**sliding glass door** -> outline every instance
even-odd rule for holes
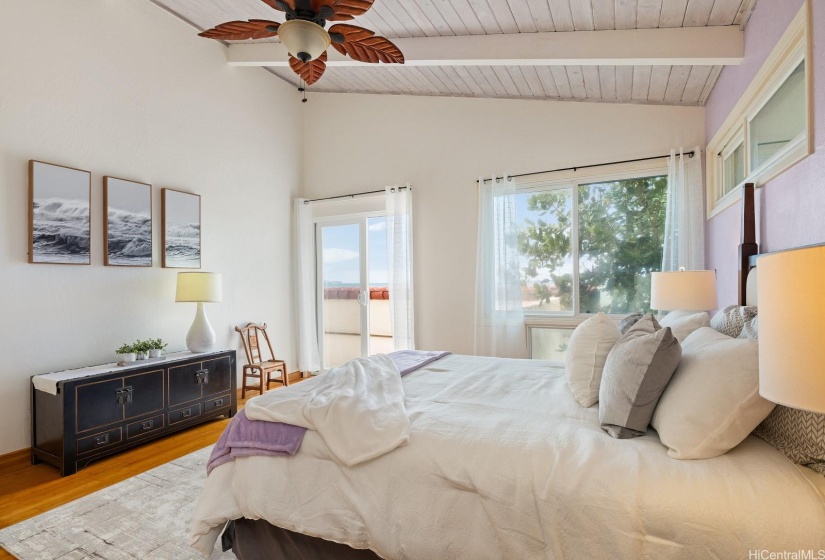
[[[323,368],[337,367],[354,358],[392,351],[393,346],[389,304],[386,235],[386,223],[383,215],[366,215],[320,220],[316,225],[317,298],[318,306],[319,343]]]

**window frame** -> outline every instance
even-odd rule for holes
[[[579,307],[579,273],[578,188],[582,185],[657,176],[667,176],[669,171],[667,160],[657,161],[637,162],[610,166],[601,171],[588,170],[589,172],[570,171],[557,173],[550,179],[517,180],[516,194],[535,192],[547,192],[571,187],[573,195],[571,218],[574,224],[571,242],[572,247],[573,271],[572,279],[574,288],[573,299],[573,312],[568,314],[524,311],[525,333],[528,345],[528,356],[532,356],[532,328],[543,328],[572,329],[596,314],[590,313],[581,313]],[[629,314],[611,314],[607,315],[617,324]]]
[[[759,188],[814,152],[813,96],[813,76],[810,34],[810,1],[806,0],[761,68],[710,142],[707,147],[706,180],[706,220],[710,219],[741,199],[742,195],[741,184],[754,183]],[[752,121],[804,60],[806,129],[761,165],[753,169],[750,128]],[[745,179],[725,193],[724,159],[737,147],[740,136],[744,144]]]

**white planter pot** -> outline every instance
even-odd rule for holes
[[[125,363],[130,363],[135,361],[136,359],[136,354],[134,353],[125,353],[120,355],[121,361]]]
[[[143,352],[137,352],[137,360],[143,360],[147,359],[147,354]]]
[[[152,349],[150,350],[149,351],[149,358],[158,358],[162,355],[162,350],[158,349]]]

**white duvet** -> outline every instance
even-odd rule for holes
[[[615,440],[598,428],[598,407],[582,408],[573,400],[561,369],[540,361],[448,356],[404,377],[405,404],[411,424],[410,444],[352,468],[341,465],[315,431],[308,431],[298,454],[292,457],[248,457],[217,467],[208,478],[195,512],[191,536],[194,547],[208,554],[227,520],[241,517],[262,518],[280,527],[361,548],[370,548],[384,558],[396,560],[485,559],[718,558],[747,559],[750,550],[786,551],[825,550],[825,497],[816,489],[822,477],[795,466],[776,450],[752,436],[728,454],[710,460],[688,461],[671,460],[654,432],[632,440]]]

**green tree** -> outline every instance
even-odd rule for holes
[[[579,236],[579,285],[580,311],[587,312],[623,313],[649,310],[650,272],[661,269],[667,187],[667,177],[652,177],[583,185],[578,188]],[[540,269],[549,269],[554,288],[538,282],[533,289],[543,301],[553,295],[559,295],[563,309],[572,309],[572,277],[558,271],[571,255],[572,241],[570,191],[559,190],[530,195],[528,209],[539,214],[538,220],[527,220],[526,227],[519,233],[519,250],[528,260],[523,272],[526,277],[536,277]]]

